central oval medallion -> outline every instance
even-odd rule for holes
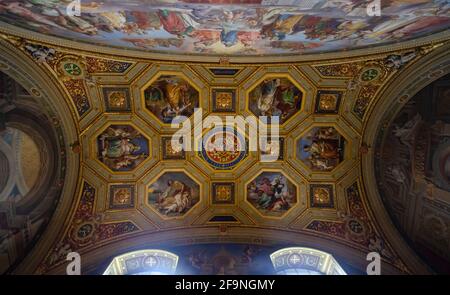
[[[222,170],[234,168],[247,154],[247,144],[244,136],[235,129],[230,127],[224,127],[216,127],[207,132],[203,137],[202,149],[199,153],[204,160],[210,164],[213,168]]]

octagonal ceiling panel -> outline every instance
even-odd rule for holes
[[[331,171],[337,167],[344,159],[346,140],[334,127],[328,126],[324,127],[314,127],[300,137],[296,143],[296,156],[310,169],[314,171]]]
[[[236,194],[237,202],[240,209],[245,210],[247,216],[252,219],[255,224],[262,224],[275,226],[286,227],[305,212],[307,209],[307,181],[292,167],[284,162],[278,162],[266,163],[258,162],[247,170],[237,181]]]
[[[130,93],[136,114],[156,129],[162,133],[172,133],[177,129],[171,127],[172,119],[177,115],[193,118],[194,108],[201,108],[203,115],[207,115],[210,103],[209,94],[209,86],[193,71],[185,64],[154,64],[147,67],[141,75],[136,76],[136,79],[132,82]]]
[[[316,87],[306,75],[296,67],[289,65],[282,65],[278,66],[269,66],[261,67],[255,71],[253,75],[243,82],[238,89],[239,99],[238,103],[239,107],[238,112],[244,116],[253,116],[258,118],[264,114],[267,116],[278,116],[279,128],[281,134],[290,132],[309,116],[313,111],[314,92],[316,91]],[[267,118],[268,125],[271,118]],[[263,121],[258,122],[263,124]]]
[[[113,171],[132,171],[149,156],[149,140],[131,125],[109,125],[97,138],[97,159]]]
[[[147,205],[158,212],[160,214],[166,217],[173,217],[182,216],[200,201],[200,185],[188,175],[183,172],[165,172],[156,179],[148,186]]]
[[[285,144],[288,148],[286,158],[290,163],[308,179],[312,181],[336,181],[348,172],[354,166],[358,151],[358,148],[355,143],[358,138],[358,134],[343,121],[333,116],[324,116],[320,117],[315,116],[310,117],[286,137]]]
[[[284,123],[294,115],[301,110],[303,95],[302,91],[288,78],[271,77],[263,80],[252,90],[249,93],[247,104],[248,109],[257,117],[264,116],[278,116],[280,125]]]
[[[109,181],[126,181],[135,180],[140,177],[158,161],[159,155],[158,151],[159,141],[158,135],[145,123],[135,116],[115,113],[116,114],[106,114],[102,116],[82,134],[84,163],[105,179]]]
[[[2,12],[0,20],[13,25],[54,36],[98,45],[119,47],[128,49],[180,54],[237,55],[274,55],[339,51],[404,41],[442,31],[450,27],[447,3],[442,1],[417,0],[412,6],[410,1],[398,0],[391,1],[381,7],[381,16],[367,14],[367,4],[371,1],[324,1],[320,0],[304,1],[297,0],[293,1],[280,0],[270,1],[222,1],[210,0],[201,2],[192,0],[154,0],[148,1],[94,0],[80,6],[81,16],[70,16],[67,12],[67,6],[70,1],[31,1],[26,3],[2,1],[1,6]]]
[[[297,188],[294,181],[291,180],[281,172],[263,172],[246,185],[246,200],[264,216],[274,216],[278,217],[282,216],[290,209],[296,205],[298,196],[297,195]]]

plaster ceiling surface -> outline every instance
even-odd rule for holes
[[[290,55],[336,52],[400,43],[448,30],[450,26],[449,0],[404,0],[382,1],[378,12],[370,7],[373,1],[363,0],[275,0],[271,1],[261,0],[138,0],[124,1],[114,0],[92,1],[81,1],[80,16],[71,16],[66,10],[73,1],[39,1],[27,0],[23,1],[4,0],[0,2],[0,20],[5,23],[44,35],[91,44],[157,53],[181,55],[243,56]]]
[[[366,254],[374,250],[381,254],[386,273],[408,273],[423,269],[408,253],[398,236],[387,227],[380,210],[368,196],[376,191],[375,177],[361,177],[373,167],[363,166],[364,160],[373,155],[372,147],[365,140],[370,129],[379,126],[380,122],[371,125],[367,122],[386,110],[373,114],[372,110],[381,104],[386,89],[400,84],[399,79],[437,56],[443,58],[438,70],[424,74],[426,78],[442,75],[448,68],[448,41],[433,42],[375,54],[345,58],[335,55],[333,59],[283,63],[233,63],[226,59],[216,58],[215,62],[173,61],[113,55],[109,53],[75,49],[47,39],[24,38],[17,28],[17,34],[2,32],[0,41],[4,52],[1,58],[0,68],[11,76],[20,70],[16,63],[28,69],[21,79],[29,93],[39,102],[44,102],[52,112],[52,123],[65,131],[58,138],[65,143],[68,166],[60,203],[56,215],[33,251],[23,262],[19,272],[60,273],[64,271],[67,252],[78,251],[90,264],[85,268],[91,270],[114,256],[140,247],[203,244],[222,242],[267,245],[301,245],[327,251],[346,258],[349,265],[365,270]],[[222,119],[229,115],[255,118],[264,115],[280,117],[279,154],[275,161],[267,162],[261,160],[278,147],[270,145],[266,150],[230,152],[214,149],[219,126],[198,128],[194,108],[202,108],[201,119],[213,114]],[[153,15],[160,31],[164,22],[159,17],[167,14],[177,18],[177,24],[181,26],[182,7],[200,7],[208,22],[220,23],[208,9],[217,9],[217,4],[161,2]],[[104,9],[106,15],[119,20],[132,16],[131,11],[151,11],[150,5],[142,7],[143,1],[122,3],[104,0],[102,4],[84,4],[83,8],[92,9],[92,19]],[[183,151],[169,141],[177,130],[170,125],[177,114],[186,116],[193,132],[184,141],[196,146],[202,141],[213,150]],[[295,14],[273,13],[265,18],[263,14],[270,10],[264,3],[251,3],[260,18],[255,20],[255,26],[265,20],[279,21],[278,26]],[[251,138],[246,130],[226,127],[229,144],[248,148]],[[72,35],[64,27],[52,28],[57,19],[45,18],[27,20],[50,33]],[[391,1],[392,7],[435,7],[448,2]],[[21,8],[47,9],[50,16],[55,2],[31,1]],[[182,42],[177,52],[194,52],[191,36],[175,37]],[[263,54],[274,53],[269,40],[259,39],[262,45],[254,47]],[[230,6],[224,16],[237,26],[242,18]],[[99,30],[91,36],[73,33],[80,40],[96,40],[105,34]],[[125,36],[115,32],[105,39],[114,43]],[[152,38],[158,29],[148,30],[139,37]],[[13,20],[11,12],[1,13],[4,21]],[[14,25],[24,20],[16,15]],[[391,96],[394,101],[406,99],[399,96]],[[1,1],[2,9],[12,4]],[[197,26],[205,26],[198,17]],[[264,101],[270,94],[274,100]],[[288,11],[282,4],[279,10]],[[342,1],[324,1],[337,4]]]

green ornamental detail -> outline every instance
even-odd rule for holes
[[[377,69],[372,69],[365,70],[361,76],[361,80],[364,81],[371,81],[377,78],[379,73]]]
[[[77,65],[73,63],[68,63],[64,64],[64,70],[70,75],[75,76],[79,76],[81,73],[81,68]]]

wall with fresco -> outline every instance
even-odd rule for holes
[[[59,190],[51,187],[50,181],[61,181],[54,173],[54,158],[53,151],[50,141],[52,130],[46,123],[43,115],[36,123],[34,116],[42,115],[39,109],[35,109],[36,105],[31,95],[21,86],[7,75],[0,73],[0,206],[0,274],[19,263],[33,246],[48,223],[53,212],[55,201],[59,196]],[[26,107],[20,106],[24,103],[34,111],[31,115]],[[45,131],[41,129],[44,125]]]
[[[376,167],[378,175],[379,188],[384,201],[392,217],[399,229],[404,233],[411,244],[438,272],[448,273],[450,269],[450,221],[449,217],[450,207],[450,76],[447,75],[426,87],[410,100],[397,115],[388,129],[384,133],[386,137],[379,149],[379,161]]]
[[[204,1],[183,0],[169,1],[161,0],[141,1],[137,0],[127,1],[114,0],[92,1],[82,1],[81,17],[67,15],[66,8],[70,0],[58,1],[0,0],[0,20],[4,22],[42,33],[79,41],[103,45],[180,54],[199,54],[244,55],[310,53],[346,50],[376,45],[400,42],[442,31],[450,28],[449,3],[444,0],[404,0],[382,1],[381,16],[368,16],[367,11],[368,0],[315,0],[305,1],[297,0],[289,1],[283,0],[267,1],[263,0],[227,1],[208,0]]]

